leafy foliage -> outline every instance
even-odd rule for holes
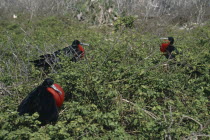
[[[209,51],[210,39],[209,24],[187,32],[169,29],[167,27],[166,31],[170,30],[170,35],[175,37],[176,45],[181,54],[176,56],[176,60],[167,60],[159,53],[159,36],[155,36],[150,34],[141,34],[141,30],[126,28],[114,32],[115,29],[107,27],[89,27],[88,24],[83,24],[65,16],[63,17],[50,17],[36,20],[32,23],[20,19],[12,21],[1,21],[0,28],[0,48],[1,54],[0,69],[2,73],[0,75],[0,82],[4,84],[0,102],[0,139],[165,139],[178,139],[191,138],[201,136],[201,139],[208,139],[210,129],[209,122],[210,105],[209,86]],[[18,104],[24,97],[46,77],[50,77],[63,87],[66,94],[65,102],[60,111],[59,121],[55,125],[49,124],[43,127],[39,127],[40,123],[36,119],[39,115],[27,116],[19,116],[16,111]],[[29,61],[36,58],[43,53],[50,52],[60,49],[71,43],[75,38],[91,45],[85,48],[86,54],[86,58],[76,63],[70,62],[68,58],[62,57],[58,67],[51,69],[48,75],[43,71],[35,68]],[[129,19],[117,25],[127,26],[126,24],[133,26],[134,19]]]
[[[123,27],[126,28],[124,27],[129,28],[133,28],[134,26],[135,17],[131,16],[125,16],[123,17],[119,17],[114,23],[115,30],[118,31],[120,27],[123,28]]]

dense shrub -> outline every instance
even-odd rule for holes
[[[208,139],[210,130],[209,123],[209,98],[209,83],[210,79],[209,74],[209,40],[210,36],[209,25],[203,26],[187,32],[178,30],[173,30],[173,28],[165,28],[165,30],[171,32],[165,35],[175,36],[175,44],[181,53],[176,58],[176,60],[167,60],[159,53],[159,37],[149,33],[143,34],[135,28],[127,28],[114,32],[114,29],[107,27],[90,27],[86,24],[79,23],[68,17],[50,17],[42,19],[38,19],[33,23],[21,20],[7,21],[1,22],[0,27],[1,31],[0,49],[1,53],[0,58],[1,69],[0,82],[4,84],[0,102],[0,139],[96,139],[174,139],[195,138]],[[27,116],[18,116],[16,111],[18,104],[24,97],[46,77],[50,77],[63,87],[66,93],[65,103],[60,110],[59,121],[54,125],[49,124],[43,127],[39,127],[39,122],[35,120],[39,115]],[[85,48],[86,52],[86,58],[76,63],[70,62],[68,58],[63,56],[58,68],[52,69],[48,75],[43,71],[35,68],[29,61],[36,58],[43,53],[50,52],[62,48],[71,43],[74,39],[78,39],[91,45]]]

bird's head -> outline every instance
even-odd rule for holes
[[[59,108],[62,104],[63,103],[65,94],[63,90],[60,85],[59,85],[55,83],[54,84],[54,80],[50,78],[47,78],[47,80],[46,78],[42,84],[42,86],[44,86],[47,90],[48,92],[52,94],[54,99],[55,99],[56,103],[56,104]]]
[[[47,80],[46,78],[42,84],[42,86],[46,87],[50,87],[54,84],[54,80],[50,78],[47,78]]]
[[[78,45],[90,46],[89,45],[89,44],[81,42],[79,40],[75,40],[73,41],[71,46],[74,48],[78,47]]]
[[[174,42],[174,38],[172,37],[168,37],[168,41],[169,39],[171,46]]]
[[[49,87],[56,91],[60,94],[62,94],[62,92],[56,88],[56,86],[54,84],[54,80],[50,78],[47,78],[47,80],[46,78],[42,84],[42,86],[46,87],[47,89]]]
[[[163,42],[164,44],[173,45],[174,41],[174,38],[172,37],[169,37],[165,38],[159,38],[164,41]]]
[[[75,48],[79,45],[80,45],[80,41],[78,40],[74,40],[72,43],[72,47],[76,47]]]

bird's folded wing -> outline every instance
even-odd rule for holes
[[[18,111],[20,115],[22,115],[26,113],[29,113],[30,115],[34,113],[35,111],[36,113],[36,108],[38,107],[39,99],[37,92],[38,92],[38,88],[35,89],[24,99],[23,100],[18,107]]]

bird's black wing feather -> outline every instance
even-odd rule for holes
[[[39,113],[40,117],[39,118],[40,121],[44,124],[51,122],[56,122],[58,118],[58,110],[54,99],[51,93],[50,93],[45,90],[44,94],[41,94],[40,103],[41,109],[40,107]]]
[[[29,62],[33,62],[36,67],[49,67],[50,65],[55,63],[59,61],[59,57],[57,56],[60,56],[62,54],[71,58],[75,57],[74,54],[77,54],[77,50],[71,46],[69,46],[62,49],[63,50],[58,50],[51,54],[45,54],[40,56],[39,55],[40,59],[34,60]]]
[[[21,103],[18,107],[18,111],[20,115],[27,113],[30,115],[31,115],[36,112],[38,112],[39,116],[38,120],[41,122],[42,122],[43,125],[52,122],[56,122],[58,118],[58,110],[54,99],[51,93],[49,93],[46,89],[41,86],[39,86],[26,97]]]
[[[31,115],[36,112],[37,112],[37,108],[38,110],[40,100],[38,94],[39,96],[39,87],[38,87],[35,89],[24,99],[23,100],[18,107],[18,111],[20,115],[22,115],[26,113],[30,113],[28,114]]]

